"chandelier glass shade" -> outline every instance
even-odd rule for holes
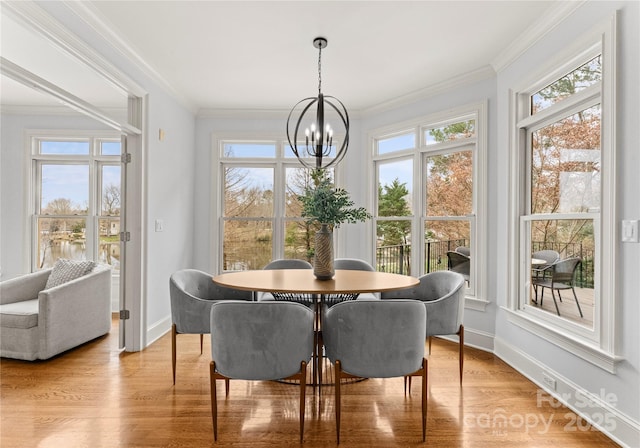
[[[300,101],[291,109],[287,121],[287,136],[289,144],[294,154],[305,167],[319,169],[327,168],[340,162],[347,152],[349,140],[349,118],[348,113],[343,103],[335,97],[323,94],[321,88],[321,59],[322,49],[327,46],[327,39],[319,37],[313,40],[314,47],[319,49],[318,66],[318,97],[309,97]],[[334,145],[334,122],[340,127],[341,142],[338,147]]]

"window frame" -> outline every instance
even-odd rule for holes
[[[27,157],[29,162],[25,165],[28,169],[28,193],[24,199],[28,202],[25,206],[29,218],[28,251],[28,264],[30,272],[42,270],[38,265],[39,256],[38,249],[39,234],[37,221],[41,218],[82,219],[86,220],[86,241],[92,243],[86,245],[85,253],[87,260],[96,260],[99,253],[99,224],[101,219],[112,221],[115,217],[103,215],[101,206],[102,202],[100,195],[102,191],[102,166],[121,166],[121,155],[102,155],[100,151],[102,142],[114,142],[121,143],[120,133],[112,131],[47,130],[29,130],[25,140],[28,145]],[[88,194],[87,213],[83,215],[42,215],[42,167],[46,165],[73,165],[88,166]],[[61,142],[84,141],[89,142],[89,154],[42,154],[39,150],[42,141],[57,141]],[[119,271],[114,271],[114,275],[119,275]]]
[[[587,34],[577,39],[575,43],[557,54],[532,78],[512,87],[509,93],[510,146],[509,185],[510,230],[509,247],[509,291],[506,308],[510,322],[614,374],[616,365],[622,358],[616,354],[615,336],[616,332],[616,288],[615,281],[617,242],[616,209],[615,115],[616,41],[616,19],[615,15]],[[530,215],[530,163],[528,159],[531,132],[585,107],[599,103],[601,108],[601,133],[600,137],[601,159],[601,194],[599,212]],[[545,219],[569,218],[593,220],[597,258],[594,264],[594,316],[592,329],[570,324],[552,314],[532,309],[524,304],[528,282],[525,272],[529,272],[530,247],[524,232],[531,219]],[[602,78],[599,84],[591,86],[564,100],[562,105],[545,109],[531,116],[529,103],[530,96],[599,54],[601,55]]]
[[[295,156],[287,156],[288,141],[285,135],[262,132],[242,132],[234,132],[212,133],[211,138],[212,158],[211,156],[212,172],[219,174],[212,179],[211,190],[212,205],[211,210],[211,221],[219,224],[210,231],[210,251],[212,263],[212,272],[224,273],[230,271],[224,271],[224,247],[218,242],[224,242],[224,226],[227,220],[250,220],[269,221],[272,226],[272,259],[284,258],[285,251],[286,225],[291,222],[304,221],[301,217],[287,216],[285,202],[287,168],[294,168],[306,169]],[[274,177],[273,184],[274,194],[273,215],[269,217],[230,218],[224,217],[224,168],[229,166],[253,168],[273,167]],[[224,157],[224,146],[228,143],[268,143],[276,145],[275,157]],[[334,172],[334,179],[338,180],[339,167],[330,167]],[[344,136],[340,134],[334,134],[334,142],[340,142]],[[334,229],[334,235],[339,238],[339,229]]]
[[[411,259],[412,266],[418,266],[418,270],[411,274],[418,277],[425,274],[424,231],[426,221],[454,218],[470,222],[471,249],[474,256],[471,266],[474,287],[466,289],[465,307],[484,312],[488,303],[486,289],[486,239],[487,202],[486,165],[487,131],[487,100],[462,106],[418,118],[410,121],[372,130],[369,134],[369,142],[372,157],[373,183],[371,187],[373,216],[372,223],[372,259],[376,260],[376,223],[381,220],[394,220],[399,218],[377,216],[378,208],[377,186],[379,182],[378,164],[409,159],[413,159],[412,215],[400,218],[412,220],[411,235],[419,238],[417,250],[412,250]],[[423,182],[428,157],[437,155],[465,151],[465,147],[471,150],[473,159],[473,184],[472,213],[458,217],[435,217],[426,215],[426,190]],[[428,130],[464,121],[470,119],[475,120],[475,136],[460,140],[455,140],[434,144],[427,144],[425,134]],[[376,150],[378,141],[415,131],[417,147],[379,154]]]

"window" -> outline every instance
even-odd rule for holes
[[[301,215],[301,205],[297,198],[311,182],[310,170],[304,168],[293,154],[285,139],[259,140],[235,140],[223,138],[217,141],[214,147],[216,161],[222,182],[218,193],[222,211],[220,233],[213,239],[223,241],[222,247],[213,248],[215,259],[219,260],[220,271],[260,269],[273,259],[290,258],[312,261],[316,226],[305,222]],[[333,169],[328,170],[333,177]]]
[[[512,249],[518,262],[512,274],[518,287],[509,306],[514,311],[511,320],[609,370],[613,369],[614,356],[602,356],[602,351],[613,354],[613,341],[606,330],[612,326],[614,293],[605,260],[612,260],[615,243],[611,229],[614,204],[603,199],[613,197],[613,123],[603,118],[611,115],[613,97],[612,93],[613,65],[611,57],[599,42],[585,49],[582,53],[560,64],[536,82],[514,94],[514,105],[516,128],[514,143],[516,164],[511,166],[523,175],[515,174],[513,210],[518,210],[517,232],[518,242]],[[583,343],[577,351],[575,340]],[[545,261],[549,253],[553,259]]]
[[[374,132],[372,140],[376,178],[375,251],[376,270],[417,276],[431,272],[450,269],[461,270],[467,281],[467,293],[469,297],[479,296],[477,287],[480,280],[477,261],[482,251],[482,241],[476,241],[480,225],[475,217],[483,208],[482,196],[484,165],[485,105],[464,108],[441,116],[426,117],[411,123]],[[462,254],[464,266],[456,268],[454,255],[447,253],[456,251]]]
[[[62,135],[31,135],[32,190],[34,194],[31,209],[33,220],[31,267],[33,271],[52,267],[58,258],[94,260],[111,265],[115,273],[119,271],[120,251],[121,171],[120,152],[121,143],[119,135],[92,136]]]

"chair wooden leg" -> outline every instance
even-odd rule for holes
[[[422,441],[425,442],[426,440],[426,433],[427,411],[427,402],[428,370],[428,362],[426,358],[424,358],[423,361],[422,389]]]
[[[217,395],[216,391],[215,368],[215,364],[212,360],[210,363],[210,379],[211,401],[212,423],[213,427],[214,441],[218,440],[217,439]]]
[[[303,443],[304,428],[305,408],[306,382],[307,366],[306,362],[302,361],[301,364],[300,390],[300,443]]]
[[[464,356],[464,326],[462,325],[461,324],[458,332],[459,340],[459,367],[460,385],[462,385],[463,372]]]
[[[228,397],[229,393],[230,386],[230,382],[229,378],[225,378],[225,396]]]
[[[201,351],[200,353],[202,356],[203,352],[203,334],[200,334],[200,347]]]
[[[341,404],[341,395],[340,391],[341,387],[341,364],[339,360],[336,360],[335,365],[335,403],[336,425],[336,430],[337,444],[341,443],[340,442],[340,426],[341,410],[340,412]]]
[[[177,333],[175,324],[172,324],[171,338],[172,344],[172,363],[173,381],[173,385],[175,385],[176,373],[176,337]]]

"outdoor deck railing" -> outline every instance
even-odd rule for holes
[[[580,257],[582,261],[578,268],[575,279],[577,287],[594,288],[594,251],[583,247],[581,243],[555,243],[533,242],[532,247],[532,252],[545,249],[550,249],[558,251],[562,259],[572,257]],[[384,246],[376,248],[376,267],[378,271],[406,274],[411,273],[411,245],[401,245]],[[425,243],[425,273],[449,269],[446,252],[455,250],[459,246],[469,246],[469,241],[464,239],[431,241]]]

